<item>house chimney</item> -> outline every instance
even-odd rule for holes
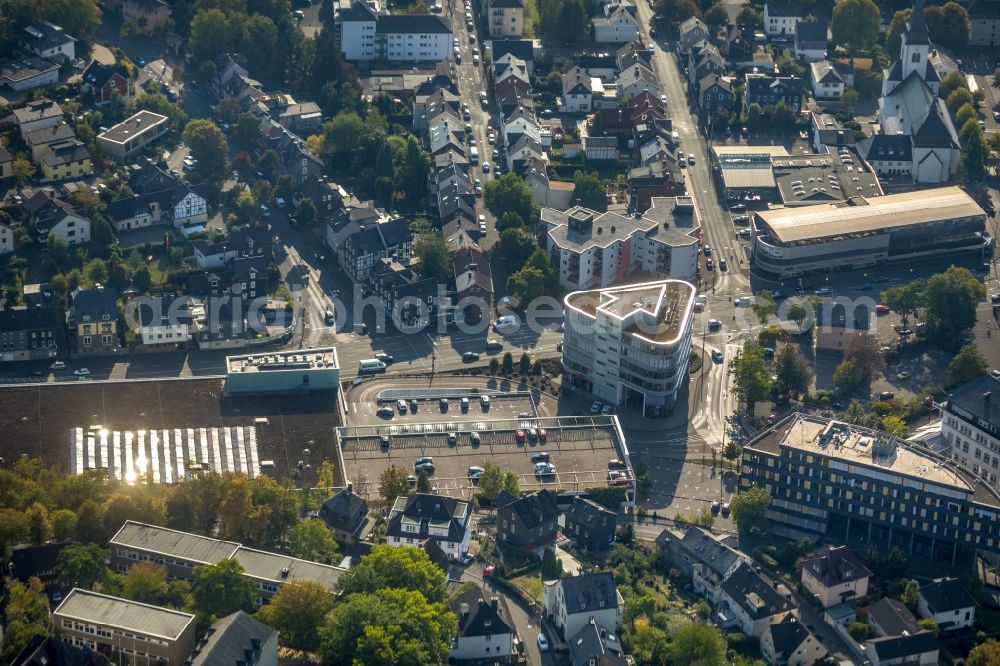
[[[347,484],[347,490],[348,494],[352,494],[353,492],[353,483],[349,481]]]
[[[495,610],[499,609],[498,608],[498,598],[497,596],[493,596],[490,601],[490,606]]]

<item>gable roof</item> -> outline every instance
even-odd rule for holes
[[[378,16],[374,9],[370,8],[364,1],[359,1],[353,3],[348,10],[340,12],[339,17],[341,22],[347,21],[350,22],[372,22],[377,21]]]
[[[916,619],[906,606],[898,600],[886,597],[880,600],[870,607],[868,613],[870,622],[877,625],[886,636],[897,636],[905,634],[914,634],[920,630]]]
[[[866,644],[874,650],[880,661],[886,661],[938,651],[938,643],[934,633],[927,631],[923,631],[915,634],[900,636],[890,636],[868,640]]]
[[[932,613],[950,612],[977,606],[978,604],[958,579],[954,578],[940,578],[920,588],[920,596],[924,599]]]
[[[573,67],[562,76],[562,84],[563,94],[592,94],[593,90],[591,78],[579,65]]]
[[[828,41],[827,37],[828,25],[827,21],[798,21],[795,27],[795,36],[796,42],[801,48],[812,49],[825,48]]]
[[[621,651],[621,647],[613,633],[609,631],[592,617],[587,623],[575,634],[568,639],[570,660],[573,665],[613,666],[624,666],[627,662]]]
[[[996,426],[1000,424],[1000,380],[984,372],[981,376],[958,387],[948,396],[948,405],[958,407],[980,419],[984,420]],[[999,399],[992,399],[987,402],[983,397],[986,392],[997,393]]]
[[[845,84],[844,79],[836,68],[828,61],[818,61],[810,63],[811,74],[814,81],[818,83],[836,83]]]
[[[247,658],[249,650],[250,656],[259,655],[262,646],[278,641],[278,632],[241,610],[215,621],[199,643],[186,663],[190,666],[220,666],[252,662]]]
[[[694,554],[699,562],[720,576],[729,571],[744,556],[718,539],[711,533],[699,527],[690,527],[679,542],[683,549]]]
[[[562,585],[567,614],[588,613],[598,609],[617,607],[617,591],[611,572],[585,573],[560,579],[557,584]]]
[[[105,287],[98,289],[78,290],[73,297],[73,317],[76,322],[89,321],[101,321],[106,315],[112,320],[117,319],[117,312],[116,305],[117,293],[114,288]]]
[[[376,34],[444,34],[452,32],[450,23],[443,17],[431,14],[401,14],[397,15],[383,14],[378,17],[376,27]]]
[[[790,657],[795,651],[809,636],[809,632],[797,619],[791,612],[785,614],[781,621],[772,624],[764,630],[770,632],[775,655],[778,659]]]
[[[438,540],[443,539],[454,542],[461,540],[466,529],[469,512],[469,503],[448,496],[422,493],[415,493],[408,496],[402,496],[397,498],[391,510],[386,532],[387,536],[415,538],[425,539],[429,537]],[[428,534],[431,523],[437,528],[447,527],[447,535],[441,536]],[[417,529],[415,531],[403,530],[404,523]]]
[[[801,5],[797,2],[786,0],[769,0],[764,4],[769,17],[800,17],[804,14]]]
[[[586,498],[576,497],[565,512],[566,518],[581,522],[587,523],[596,522],[604,518],[610,518],[613,526],[618,517],[616,513]]]
[[[511,54],[517,58],[526,62],[532,62],[534,58],[534,47],[533,40],[495,40],[491,42],[491,47],[494,63],[505,55]]]
[[[83,82],[97,88],[102,88],[116,73],[128,82],[128,73],[124,68],[117,66],[110,66],[102,63],[96,60],[92,60],[82,74],[82,78]]]
[[[864,151],[865,159],[869,161],[895,161],[908,162],[912,160],[912,141],[910,137],[902,134],[874,134],[857,145]]]
[[[59,553],[72,542],[64,541],[62,542],[51,542],[39,545],[23,544],[12,547],[7,563],[6,573],[15,579],[25,583],[33,576],[44,579],[46,572],[55,570]]]
[[[762,578],[750,565],[742,563],[722,585],[722,589],[732,602],[740,606],[749,617],[755,620],[769,617],[793,609],[793,605]]]
[[[801,566],[803,571],[808,570],[812,576],[828,587],[859,580],[870,577],[871,573],[860,561],[847,546],[826,546],[818,550],[809,558],[803,561]]]
[[[367,504],[364,499],[353,491],[353,486],[349,484],[348,486],[324,501],[317,515],[322,520],[331,528],[352,532],[356,527],[358,523],[368,512]]]
[[[511,616],[504,601],[496,596],[487,600],[484,596],[482,591],[477,587],[452,599],[449,604],[452,610],[458,617],[459,637],[467,637],[494,636],[513,633],[514,631],[504,618]]]
[[[505,509],[509,507],[527,529],[532,529],[541,525],[546,521],[558,518],[559,510],[556,505],[554,497],[545,489],[529,495],[523,496],[503,505]]]
[[[72,645],[59,638],[53,636],[35,635],[13,660],[12,666],[110,666],[111,662],[107,657],[86,647],[79,648]]]

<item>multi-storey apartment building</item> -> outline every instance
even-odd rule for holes
[[[453,36],[450,23],[440,16],[431,14],[401,15],[380,14],[363,2],[357,2],[350,10],[341,13],[341,50],[347,60],[430,61],[436,62],[451,57]]]
[[[942,433],[951,446],[950,454],[952,459],[988,480],[991,485],[997,486],[1000,464],[1000,380],[987,373],[978,378],[966,383],[952,392],[944,406],[942,417]],[[995,391],[998,398],[991,397]]]
[[[563,367],[571,383],[592,393],[598,398],[614,405],[625,403],[640,409],[645,416],[666,416],[674,406],[679,388],[686,376],[690,353],[695,289],[691,284],[676,280],[659,281],[569,293],[565,299],[565,328],[563,348]]]
[[[416,493],[411,495],[398,497],[390,511],[386,532],[386,541],[392,547],[411,546],[418,546],[428,539],[432,540],[452,560],[460,558],[468,549],[471,538],[471,505],[467,502],[443,495]]]
[[[754,438],[744,448],[739,488],[763,487],[773,498],[767,513],[774,533],[792,538],[823,537],[826,541],[854,546],[878,546],[883,552],[896,546],[912,556],[955,565],[971,565],[979,552],[996,557],[1000,550],[1000,495],[980,478],[943,457],[910,446],[885,433],[859,428],[846,423],[795,414]]]
[[[696,275],[699,240],[701,232],[697,211],[690,197],[652,197],[650,207],[641,217],[625,216],[614,213],[600,213],[578,206],[565,211],[549,208],[542,208],[541,217],[547,228],[547,247],[554,266],[558,268],[560,285],[569,290],[606,287],[635,273],[661,278],[692,280]]]
[[[523,33],[524,21],[524,5],[523,0],[490,0],[488,11],[488,21],[489,33],[491,37],[501,39],[520,39]]]

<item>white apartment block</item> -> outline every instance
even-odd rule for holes
[[[767,36],[794,36],[796,24],[803,19],[803,11],[800,4],[784,0],[768,0],[764,6],[764,28]]]
[[[440,16],[427,14],[415,15],[401,15],[377,14],[364,3],[356,3],[351,9],[341,15],[341,49],[346,60],[357,61],[373,60],[388,61],[428,61],[437,62],[451,57],[453,36],[450,23]]]
[[[490,37],[504,39],[520,39],[523,33],[524,21],[524,5],[522,0],[490,0],[488,8],[488,24]]]
[[[963,385],[952,392],[945,405],[942,415],[942,434],[950,445],[950,454],[953,459],[988,481],[992,486],[997,487],[1000,476],[1000,380],[984,372],[982,376]]]
[[[650,282],[570,293],[564,298],[565,326],[563,345],[563,368],[571,383],[612,405],[626,404],[640,410],[647,417],[666,417],[674,407],[679,388],[686,377],[691,348],[695,287],[678,279]]]
[[[579,206],[563,211],[543,207],[540,217],[547,227],[547,248],[554,265],[558,267],[560,286],[572,290],[604,287],[623,280],[633,273],[640,273],[658,278],[693,280],[696,274],[699,241],[701,232],[697,211],[690,197],[653,197],[651,206],[641,218],[627,217],[613,213],[599,213]]]

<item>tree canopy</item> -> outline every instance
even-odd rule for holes
[[[607,211],[607,199],[604,186],[599,177],[596,173],[586,173],[582,171],[577,171],[574,178],[574,189],[571,200],[578,205],[601,212]]]
[[[877,5],[871,0],[844,0],[836,4],[833,12],[831,26],[831,36],[835,43],[847,46],[854,50],[868,50],[875,44],[879,34],[880,14]]]
[[[420,272],[423,277],[432,278],[441,283],[446,283],[452,274],[451,257],[447,242],[441,234],[437,232],[422,233],[414,239],[412,247],[413,255],[418,259]]]
[[[490,181],[484,186],[483,199],[485,205],[492,214],[498,218],[508,211],[516,213],[529,226],[537,217],[534,213],[534,206],[531,189],[527,186],[521,177],[513,173],[508,173],[498,178]]]
[[[758,487],[753,487],[745,491],[738,493],[730,502],[730,509],[733,519],[742,530],[757,527],[763,529],[766,525],[766,519],[765,514],[771,500],[769,493],[765,489]]]
[[[415,591],[432,603],[444,601],[447,593],[445,573],[429,557],[423,549],[414,547],[395,547],[383,544],[373,546],[371,552],[363,557],[358,565],[353,566],[339,578],[338,587],[344,595],[364,593],[371,593],[388,586]]]
[[[851,339],[844,353],[845,360],[852,359],[857,362],[857,368],[862,381],[870,381],[882,374],[885,369],[885,357],[880,349],[879,340],[875,336],[863,335]]]
[[[725,639],[715,626],[692,622],[681,627],[674,635],[670,645],[671,663],[677,666],[723,666],[726,662],[726,652],[727,644]]]
[[[5,611],[5,630],[4,641],[0,650],[0,659],[5,663],[10,663],[35,635],[47,635],[49,631],[49,601],[39,578],[32,577],[27,584],[14,580],[8,583],[6,590],[7,597]]]
[[[777,378],[776,383],[781,393],[785,393],[798,395],[808,393],[813,377],[813,373],[809,364],[797,346],[793,344],[786,344],[776,353],[774,361],[774,373]]]
[[[946,2],[943,6],[929,5],[925,8],[925,17],[930,39],[936,45],[955,51],[960,51],[968,45],[971,31],[971,23],[967,10],[960,3],[953,1]]]
[[[379,494],[385,501],[390,506],[398,496],[408,494],[410,489],[407,470],[392,463],[391,465],[382,472],[379,477]]]
[[[192,586],[194,608],[199,615],[206,618],[219,618],[240,610],[251,612],[254,606],[255,584],[244,575],[244,568],[234,559],[228,558],[213,565],[208,565],[194,569],[195,580]]]
[[[730,364],[730,372],[734,381],[734,389],[739,397],[747,403],[747,410],[752,413],[754,404],[766,397],[771,388],[770,374],[767,367],[762,349],[756,346],[750,346],[739,352]]]
[[[958,354],[951,361],[948,369],[951,380],[959,384],[965,383],[983,374],[988,367],[988,362],[975,344],[969,344],[962,347]]]
[[[942,273],[935,274],[928,279],[924,294],[927,322],[931,331],[940,336],[951,334],[971,328],[976,323],[976,308],[986,295],[985,286],[967,268],[952,266]]]
[[[183,136],[185,142],[190,148],[192,154],[197,161],[197,168],[200,174],[207,179],[221,181],[226,175],[228,171],[228,142],[222,131],[211,119],[197,119],[189,122],[184,129]]]
[[[294,556],[307,560],[325,563],[333,563],[334,558],[338,555],[339,549],[329,530],[323,522],[317,519],[308,519],[299,522],[292,528],[289,538],[289,544],[291,552]]]
[[[279,631],[283,643],[295,648],[310,651],[317,650],[320,644],[319,630],[334,605],[335,597],[324,587],[318,583],[307,581],[295,581],[282,585],[269,602],[258,610],[257,619]]]

